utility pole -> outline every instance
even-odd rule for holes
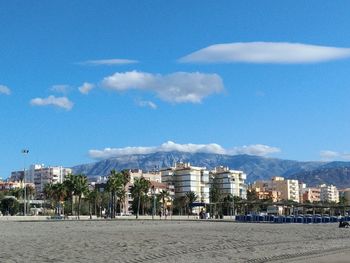
[[[22,153],[24,157],[24,162],[23,177],[24,193],[24,205],[23,214],[25,217],[27,212],[26,201],[26,176],[25,159],[26,155],[28,155],[29,151],[28,149],[24,149],[23,148]]]

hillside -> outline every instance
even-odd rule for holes
[[[89,176],[108,175],[111,169],[121,170],[124,169],[137,168],[145,170],[151,170],[157,167],[168,167],[179,161],[188,162],[195,166],[204,166],[211,169],[219,165],[229,166],[232,169],[243,170],[247,175],[249,182],[262,179],[268,179],[276,175],[284,176],[288,178],[294,178],[296,174],[301,181],[312,182],[312,178],[310,175],[318,177],[313,172],[322,167],[332,170],[334,166],[338,167],[350,165],[349,163],[339,162],[330,163],[318,162],[302,162],[290,160],[286,160],[247,155],[237,155],[236,156],[215,154],[201,153],[167,152],[158,152],[158,153],[135,155],[126,155],[93,163],[80,165],[73,167],[74,173],[83,173]],[[332,178],[320,177],[319,182],[330,182]],[[350,186],[350,179],[342,181],[338,180],[336,181]]]

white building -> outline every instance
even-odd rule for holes
[[[241,197],[242,199],[246,199],[247,193],[247,187],[245,183],[246,178],[246,174],[242,171],[235,170],[231,170],[227,167],[219,166],[214,169],[214,170],[210,172],[211,178],[211,182],[216,184],[218,187],[222,195],[227,196],[225,195],[231,194],[235,196]]]
[[[34,181],[35,171],[40,169],[44,167],[44,165],[42,164],[34,164],[30,166],[29,169],[25,170],[25,181],[29,183],[34,183]]]
[[[336,187],[337,186],[323,184],[319,186],[320,188],[320,197],[321,201],[328,202],[333,202],[338,203],[339,201],[339,192]]]
[[[34,182],[37,195],[40,195],[43,191],[46,184],[51,183],[55,184],[56,183],[61,183],[64,181],[64,177],[69,174],[72,173],[72,169],[63,167],[61,166],[54,166],[44,167],[42,164],[39,169],[35,169],[34,174]]]
[[[175,193],[175,197],[180,197],[185,196],[189,192],[194,192],[197,196],[197,202],[204,203],[209,203],[209,171],[204,167],[199,167],[191,166],[190,163],[176,163],[175,167],[165,168],[160,170],[162,182],[174,186]]]

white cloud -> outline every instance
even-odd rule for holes
[[[220,76],[216,74],[207,74],[196,72],[192,73],[178,72],[166,75],[146,73],[145,72],[131,71],[132,72],[116,73],[111,76],[105,77],[102,81],[102,86],[108,89],[119,91],[123,91],[131,89],[145,90],[154,92],[162,100],[174,103],[184,103],[189,102],[194,103],[198,103],[202,101],[202,99],[214,93],[219,93],[224,89],[223,82]]]
[[[337,160],[350,160],[350,153],[348,153],[342,152],[344,153],[333,151],[328,150],[324,150],[320,152],[320,156],[322,160],[328,161]]]
[[[157,109],[157,106],[154,102],[150,101],[138,101],[137,104],[138,106],[143,107],[148,107],[152,109]]]
[[[58,93],[67,94],[69,91],[71,87],[69,85],[65,84],[57,84],[59,85],[54,85],[51,87],[51,91]]]
[[[243,154],[258,155],[263,156],[281,151],[275,147],[271,147],[264,145],[253,145],[249,146],[237,147],[233,149],[226,149],[219,145],[214,143],[210,144],[178,144],[172,141],[168,141],[159,146],[147,147],[136,147],[114,148],[106,148],[102,150],[89,150],[89,156],[94,159],[104,159],[111,158],[119,156],[135,154],[147,154],[159,152],[167,152],[176,151],[194,153],[204,153],[225,154],[234,155],[239,154]]]
[[[194,52],[186,56],[179,59],[179,62],[190,63],[227,63],[234,62],[257,63],[268,63],[289,64],[312,63],[323,62],[333,60],[349,58],[350,56],[350,48],[344,48],[313,45],[299,43],[277,42],[247,42],[245,43],[229,43],[212,45]]]
[[[102,59],[100,60],[90,60],[79,63],[79,64],[86,65],[90,65],[94,66],[105,65],[109,66],[114,65],[120,65],[131,64],[140,63],[136,60],[124,59]]]
[[[71,110],[73,106],[73,103],[66,97],[56,97],[51,95],[47,98],[35,98],[30,101],[30,104],[34,106],[45,106],[52,105],[58,107],[63,108],[67,110]]]
[[[255,144],[257,145],[252,145],[236,147],[231,150],[230,149],[230,153],[234,155],[241,154],[256,155],[261,156],[265,156],[271,154],[277,153],[281,151],[279,148],[260,144]]]
[[[6,86],[4,85],[0,85],[0,94],[10,95],[11,94],[11,90]]]
[[[84,82],[82,86],[78,87],[78,89],[80,92],[81,93],[85,95],[87,95],[95,86],[94,84],[86,82]]]

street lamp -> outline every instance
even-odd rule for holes
[[[25,163],[25,159],[26,155],[30,152],[29,151],[28,149],[24,149],[23,148],[22,153],[24,157],[24,162],[23,177],[24,193],[24,204],[23,215],[26,216],[26,179],[25,181],[26,176]]]

